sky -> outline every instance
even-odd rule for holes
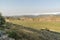
[[[60,12],[60,0],[0,0],[0,11],[3,15],[7,16],[16,15],[33,15],[46,14],[56,14],[56,12]]]

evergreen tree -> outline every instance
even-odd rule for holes
[[[2,27],[5,23],[5,19],[4,18],[1,14],[0,12],[0,27]]]

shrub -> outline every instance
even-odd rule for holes
[[[12,31],[8,33],[8,37],[13,38],[16,40],[20,40],[18,39],[20,38],[16,31]]]
[[[0,12],[0,27],[4,26],[5,22],[5,20],[3,16],[2,16]]]

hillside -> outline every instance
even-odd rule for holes
[[[42,29],[48,28],[48,29],[53,31],[60,32],[60,15],[40,15],[38,16],[37,16],[33,18],[27,16],[21,17],[16,17],[18,18],[14,17],[16,18],[12,17],[6,17],[6,21],[14,24],[22,25],[26,27],[28,27],[39,30]]]
[[[55,15],[49,14],[51,15],[36,15],[38,16],[32,15],[26,15],[16,16],[12,16],[6,17],[4,18],[14,20],[12,19],[16,20],[15,19],[26,21],[30,20],[28,21],[40,21],[38,22],[43,21],[58,21],[59,23],[60,19],[60,14]]]
[[[46,16],[42,15],[40,16],[34,17],[32,18],[27,16],[21,17],[7,17],[5,18],[7,23],[5,24],[7,25],[6,28],[7,28],[6,32],[15,31],[16,31],[16,32],[18,35],[20,40],[60,40],[60,16],[54,15],[46,15],[48,16],[44,15]]]
[[[16,30],[16,33],[19,34],[20,38],[20,40],[60,40],[60,33],[51,31],[47,29],[44,29],[38,30],[27,27],[25,27],[21,25],[14,24],[10,23],[7,23],[7,27],[8,25],[9,27],[8,31]]]

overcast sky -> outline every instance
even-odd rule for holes
[[[52,13],[56,12],[60,12],[60,0],[0,0],[0,12],[2,12],[2,14],[6,16],[6,15],[10,15],[8,16],[13,15],[35,15],[47,13],[51,14],[49,13],[53,14],[50,12],[54,12]]]

